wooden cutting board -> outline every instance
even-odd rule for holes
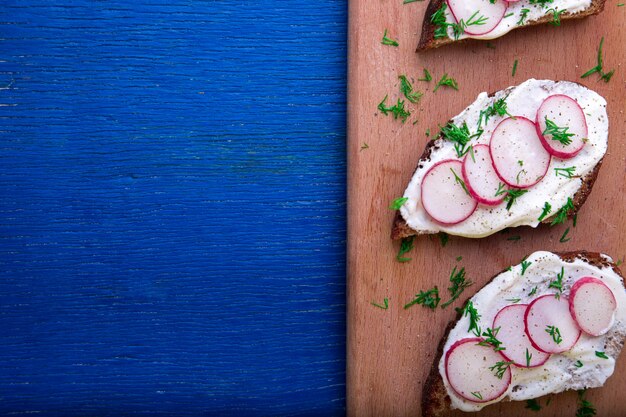
[[[417,54],[415,51],[427,2],[402,4],[402,0],[351,0],[349,8],[348,177],[348,350],[347,403],[349,416],[419,416],[422,389],[446,323],[455,316],[454,308],[479,289],[496,273],[536,250],[558,251],[584,249],[604,252],[620,260],[626,255],[625,177],[626,129],[625,61],[626,7],[617,7],[618,1],[608,0],[602,14],[582,20],[564,22],[561,27],[544,26],[518,30],[490,43],[474,41]],[[437,238],[420,237],[416,239],[411,262],[401,264],[395,260],[399,245],[389,237],[394,212],[387,207],[393,199],[402,195],[427,140],[426,131],[438,132],[438,126],[465,108],[482,91],[492,92],[534,78],[579,81],[606,97],[610,121],[609,149],[593,191],[578,216],[576,228],[569,223],[553,227],[520,228],[479,240],[452,237],[444,248]],[[451,307],[433,312],[418,305],[404,311],[403,306],[420,290],[438,286],[446,299],[449,274],[455,265],[466,267],[468,278],[475,282]],[[589,390],[587,396],[597,407],[599,416],[625,416],[626,406],[622,393],[626,387],[626,356],[618,361],[615,373],[602,389]],[[576,392],[552,396],[550,404],[537,413],[524,409],[526,403],[508,403],[488,407],[480,414],[486,416],[517,415],[574,416],[576,408]],[[405,124],[377,111],[377,104],[388,94],[390,103],[399,97],[398,77],[404,73],[424,95],[419,105],[408,104],[412,114]],[[580,75],[596,65],[597,48],[604,35],[605,69],[617,69],[608,85],[594,76],[581,80]],[[434,83],[445,73],[456,79],[460,87],[459,92],[444,87],[433,93]],[[384,29],[401,44],[397,47],[381,45]],[[429,83],[417,81],[426,67],[435,79]],[[390,301],[386,311],[374,306],[370,302],[382,303],[385,297]],[[559,243],[566,227],[571,227],[569,242]],[[511,76],[515,59],[519,61],[516,76]]]

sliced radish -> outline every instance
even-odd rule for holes
[[[458,24],[462,19],[464,23],[464,32],[470,35],[483,35],[492,31],[501,21],[507,9],[508,5],[505,1],[496,1],[492,3],[488,0],[446,0],[452,14]],[[482,24],[472,24],[472,22],[482,22]]]
[[[459,223],[466,219],[473,213],[477,206],[477,201],[473,199],[463,187],[462,182],[462,163],[458,160],[444,160],[431,167],[424,177],[421,187],[421,197],[424,208],[429,215],[435,220],[440,223],[450,225]]]
[[[573,157],[579,153],[584,146],[588,133],[588,129],[584,112],[577,102],[569,96],[559,94],[548,97],[541,105],[537,111],[536,122],[536,128],[544,147],[548,152],[556,157],[565,159]],[[566,145],[554,139],[552,134],[543,134],[546,129],[546,118],[560,128],[567,128],[566,133],[570,133],[574,135],[569,137],[570,143]]]
[[[467,187],[472,197],[482,204],[493,206],[500,204],[506,196],[506,189],[497,174],[493,165],[488,145],[481,144],[473,146],[473,152],[468,152],[463,162],[462,173]]]
[[[606,333],[613,325],[617,304],[615,297],[611,290],[600,279],[593,277],[583,277],[573,285],[570,293],[569,308],[571,315],[582,331],[593,336],[599,336]]]
[[[520,116],[506,118],[500,122],[492,134],[490,145],[490,149],[495,169],[500,178],[509,186],[517,188],[528,188],[540,181],[546,174],[550,164],[551,156],[544,148],[537,134],[535,124],[530,120]]]
[[[572,348],[580,336],[581,332],[571,315],[569,309],[569,300],[564,296],[556,297],[555,294],[550,294],[539,297],[528,305],[525,315],[525,326],[526,332],[533,346],[539,350],[548,353],[562,353]]]
[[[525,331],[525,323],[524,318],[528,305],[524,304],[515,304],[504,307],[496,314],[493,324],[494,329],[499,328],[497,336],[505,350],[500,352],[508,361],[513,361],[516,366],[523,367],[535,367],[544,364],[550,356],[550,354],[540,351],[533,347]]]
[[[508,366],[503,374],[501,379],[489,368],[506,360],[500,353],[494,351],[492,347],[477,345],[483,338],[467,338],[455,342],[446,353],[445,366],[447,379],[454,391],[464,399],[475,402],[485,402],[494,400],[503,395],[507,390],[511,382],[511,370]]]

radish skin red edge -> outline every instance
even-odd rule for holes
[[[489,146],[495,170],[501,180],[511,187],[521,189],[526,189],[536,184],[544,178],[550,166],[551,156],[544,148],[537,134],[537,130],[534,122],[522,116],[508,117],[499,123],[492,134]]]
[[[537,133],[546,151],[557,158],[566,159],[574,157],[583,149],[588,133],[588,128],[585,115],[579,104],[569,96],[558,94],[546,98],[540,106],[537,112],[536,119],[536,127]],[[567,132],[574,134],[569,145],[564,145],[554,139],[549,135],[542,134],[546,129],[546,117],[558,126],[562,128],[568,127]]]
[[[445,367],[446,377],[452,388],[458,395],[469,401],[480,403],[492,401],[502,396],[511,384],[512,376],[510,367],[506,368],[501,379],[496,376],[493,371],[488,369],[497,363],[506,360],[499,352],[494,351],[493,347],[478,345],[485,339],[479,338],[466,338],[455,342],[447,351],[445,359]]]
[[[543,365],[549,359],[551,355],[536,349],[532,344],[527,335],[525,329],[525,321],[524,319],[528,304],[512,304],[501,309],[495,316],[492,328],[499,329],[497,336],[505,349],[499,352],[509,361],[513,361],[515,366],[525,368],[531,368]]]
[[[484,35],[492,31],[500,23],[504,16],[508,7],[508,3],[504,1],[497,1],[493,4],[488,0],[446,0],[451,13],[458,24],[462,19],[464,23],[468,23],[468,20],[473,17],[472,22],[482,16],[486,18],[484,25],[471,25],[463,27],[465,34],[477,36]]]
[[[449,159],[440,162],[432,166],[425,175],[421,185],[421,198],[422,204],[426,212],[436,221],[445,225],[451,225],[459,223],[468,218],[475,210],[477,206],[477,201],[468,194],[460,183],[462,175],[462,163],[458,160]]]
[[[546,353],[562,353],[571,349],[576,343],[581,335],[581,331],[571,315],[569,308],[569,300],[563,295],[557,298],[556,294],[549,294],[537,298],[530,303],[527,308],[524,317],[526,334],[534,348]],[[559,330],[558,335],[562,339],[559,343],[554,339],[558,337],[548,332],[550,327],[555,328]]]
[[[599,279],[594,277],[583,277],[574,283],[570,291],[569,308],[571,315],[582,331],[593,336],[600,336],[609,331],[613,324],[616,310],[617,310],[617,302],[613,293],[608,286]]]
[[[492,206],[496,206],[502,203],[507,195],[506,188],[500,190],[498,185],[502,184],[495,170],[488,145],[483,144],[473,146],[473,152],[468,152],[463,161],[462,172],[466,185],[471,196],[481,204]],[[496,196],[497,191],[501,191],[500,195]]]

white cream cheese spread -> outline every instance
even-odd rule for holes
[[[522,266],[518,265],[500,274],[470,299],[480,315],[479,325],[483,327],[491,327],[495,316],[499,310],[511,303],[510,299],[520,299],[519,304],[527,304],[541,295],[556,293],[553,288],[548,287],[563,267],[564,273],[562,294],[567,297],[574,282],[585,276],[593,276],[603,281],[611,290],[616,298],[617,306],[614,324],[605,335],[594,337],[583,333],[572,349],[566,352],[552,355],[545,364],[532,368],[522,368],[511,366],[512,381],[506,393],[497,400],[490,402],[478,403],[465,400],[453,391],[446,377],[445,366],[445,354],[455,341],[476,336],[468,331],[470,322],[467,316],[462,317],[448,335],[439,365],[439,371],[451,401],[452,408],[456,408],[466,411],[477,411],[489,404],[507,399],[517,401],[535,398],[551,393],[602,386],[614,371],[615,361],[622,347],[622,342],[626,336],[626,296],[621,277],[610,267],[600,267],[594,266],[579,258],[569,262],[550,252],[535,252],[526,259],[530,264],[522,275]],[[598,357],[596,351],[605,352],[609,359]],[[576,366],[577,360],[583,363],[581,367]],[[529,295],[536,286],[534,295]],[[605,260],[612,261],[606,255]]]
[[[506,98],[508,112],[514,116],[523,116],[534,121],[539,107],[546,98],[555,94],[567,95],[577,101],[585,115],[588,128],[588,141],[580,152],[575,157],[568,159],[552,158],[547,174],[540,182],[529,188],[527,193],[517,198],[509,211],[505,203],[492,207],[479,205],[471,216],[458,224],[450,225],[439,224],[430,217],[424,209],[421,200],[421,184],[425,174],[435,163],[448,159],[458,159],[453,142],[441,138],[437,139],[428,160],[421,160],[404,194],[408,199],[399,211],[410,227],[422,233],[445,232],[454,235],[477,238],[487,236],[505,228],[526,225],[535,227],[547,201],[553,209],[547,217],[555,214],[581,187],[583,178],[594,169],[606,153],[608,144],[608,119],[605,100],[595,92],[579,84],[573,82],[530,79],[519,85],[496,93],[492,98],[486,93],[481,93],[473,103],[451,121],[459,127],[465,122],[472,133],[476,132],[481,110],[485,109],[501,98]],[[505,117],[493,116],[481,127],[485,130],[480,137],[472,140],[471,144],[489,144],[492,132]],[[575,166],[574,174],[571,179],[556,173],[555,168],[566,168]]]
[[[470,38],[487,40],[500,37],[519,26],[528,22],[537,20],[547,15],[553,16],[554,10],[568,12],[572,14],[585,10],[591,5],[592,0],[561,0],[549,3],[544,6],[540,4],[531,4],[529,0],[521,0],[513,2],[509,2],[505,15],[495,28],[488,33],[481,35],[470,35],[466,33],[461,33],[458,39]],[[446,21],[452,24],[457,23],[452,14],[448,6],[445,12]],[[450,38],[455,39],[453,29],[448,26],[447,31]],[[522,22],[522,10],[528,10],[525,15]],[[505,0],[496,0],[500,2]]]

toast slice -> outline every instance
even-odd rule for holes
[[[470,132],[477,131],[478,120],[484,109],[493,108],[496,103],[508,103],[507,113],[502,115],[496,114],[480,127],[484,132],[477,138],[472,139],[466,146],[490,145],[491,137],[500,123],[510,115],[533,116],[544,98],[565,93],[571,95],[581,106],[588,124],[588,137],[582,151],[572,158],[551,157],[545,177],[536,185],[526,188],[527,192],[516,199],[513,205],[507,209],[508,204],[503,203],[495,206],[479,204],[470,217],[457,224],[442,223],[432,217],[424,207],[421,186],[430,169],[442,160],[463,160],[467,155],[460,157],[455,149],[455,143],[441,133],[435,138],[428,142],[419,160],[412,178],[404,193],[407,200],[396,214],[392,224],[391,239],[400,239],[415,235],[432,234],[443,232],[453,235],[475,238],[488,236],[506,228],[524,225],[534,227],[541,223],[552,223],[560,213],[560,209],[567,205],[566,217],[572,218],[584,204],[592,190],[608,146],[608,119],[605,100],[594,92],[579,84],[571,82],[530,79],[523,83],[491,94],[481,93],[476,100],[461,113],[450,120],[446,126],[467,124]],[[577,167],[571,178],[562,177],[563,170],[573,166]],[[541,216],[547,202],[552,208],[545,216]],[[557,191],[562,192],[557,199]]]
[[[493,402],[528,399],[572,389],[594,388],[602,385],[613,372],[616,360],[623,347],[626,336],[626,296],[623,291],[624,287],[623,276],[618,268],[608,256],[598,253],[582,251],[557,253],[535,252],[526,259],[537,267],[542,267],[542,260],[550,266],[557,258],[567,269],[569,264],[573,274],[580,273],[573,268],[582,268],[610,282],[618,300],[618,309],[612,326],[600,341],[594,341],[594,337],[583,333],[570,353],[554,354],[546,363],[535,368],[518,368],[512,365],[512,372],[521,372],[518,387],[514,378],[506,393],[495,401],[479,404],[464,400],[451,388],[448,380],[444,381],[442,361],[446,348],[450,346],[450,337],[460,337],[467,328],[468,319],[463,317],[464,312],[460,311],[455,320],[449,323],[440,342],[429,374],[424,384],[421,404],[423,417],[439,417],[449,415],[451,409],[460,404],[469,403],[469,408],[463,411],[476,411]],[[547,369],[557,363],[574,363],[580,357],[583,361],[597,359],[597,364],[587,363],[587,367],[568,367],[570,379],[564,383],[548,378],[547,382],[536,382],[548,388],[544,390],[534,389],[539,395],[534,396],[531,384],[524,379],[529,377],[522,372],[542,372],[542,368]],[[521,266],[517,265],[503,271],[495,276],[476,294],[465,303],[472,301],[480,315],[479,323],[487,327],[493,318],[480,308],[485,304],[485,295],[504,282],[511,283],[511,277],[504,274],[520,275]],[[569,291],[572,284],[577,278],[569,276],[566,269],[562,297],[569,297]],[[538,297],[543,293],[556,291],[546,287],[546,282],[536,284],[542,288],[533,296]],[[603,350],[610,359],[599,359],[594,356],[594,349]],[[606,366],[606,373],[602,376],[594,375],[595,366]],[[529,297],[525,297],[520,303],[526,303]],[[525,388],[530,395],[523,396]],[[526,273],[532,272],[532,264]],[[506,286],[505,293],[512,290]],[[501,297],[508,298],[508,294]],[[517,398],[510,398],[516,394]],[[496,309],[502,308],[498,305]]]
[[[456,42],[464,41],[468,39],[493,39],[502,36],[512,30],[525,27],[554,22],[555,18],[551,8],[559,6],[548,3],[546,7],[535,4],[530,4],[529,0],[520,0],[509,4],[506,14],[513,13],[512,15],[505,18],[503,22],[509,19],[513,22],[510,27],[502,28],[481,36],[462,34],[456,40],[452,29],[448,29],[446,36],[436,35],[438,26],[433,21],[433,15],[447,3],[443,0],[430,0],[423,19],[422,30],[417,50],[421,52]],[[559,15],[559,21],[582,18],[600,13],[604,10],[605,0],[591,0],[589,4],[580,10],[566,10]],[[532,10],[532,17],[522,19],[523,9]],[[457,23],[449,10],[446,14],[446,22]]]

